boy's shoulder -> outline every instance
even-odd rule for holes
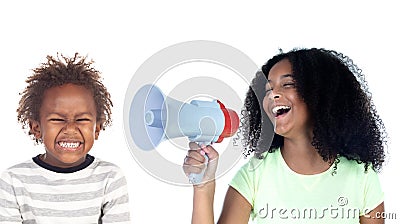
[[[124,172],[122,170],[119,166],[112,162],[107,161],[97,157],[95,157],[93,163],[85,169],[87,172],[104,173],[112,173],[118,176],[124,176]]]
[[[26,161],[15,164],[7,168],[6,171],[8,171],[18,169],[33,169],[38,167],[33,161],[32,159],[28,159],[30,160],[26,160]]]
[[[18,163],[9,167],[4,170],[1,170],[0,175],[1,173],[1,179],[8,178],[10,178],[16,174],[26,174],[30,172],[32,170],[39,168],[32,160],[26,160],[26,161]]]
[[[101,167],[113,169],[118,169],[119,171],[120,167],[114,163],[107,161],[97,157],[95,157],[93,163],[95,167]]]

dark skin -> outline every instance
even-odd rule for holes
[[[46,153],[41,155],[40,159],[50,165],[62,168],[66,168],[76,166],[84,162],[87,154],[93,146],[95,140],[97,140],[101,129],[101,122],[98,122],[97,118],[95,102],[91,91],[82,86],[71,84],[64,84],[64,85],[51,88],[45,91],[40,111],[40,117],[39,121],[30,121],[30,125],[31,131],[37,139],[42,139],[45,147]]]

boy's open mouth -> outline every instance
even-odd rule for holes
[[[69,150],[75,150],[79,148],[82,144],[82,142],[76,141],[61,141],[57,142],[58,145],[64,149]]]
[[[272,109],[272,113],[273,113],[275,117],[277,117],[281,115],[285,114],[291,110],[291,107],[289,106],[277,106]]]

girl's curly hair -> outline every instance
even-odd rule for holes
[[[265,151],[271,152],[283,145],[283,137],[277,134],[273,135],[272,143],[269,149],[265,148],[271,141],[269,132],[273,127],[262,107],[262,102],[265,95],[265,86],[270,69],[278,62],[284,59],[288,59],[292,66],[293,75],[297,91],[306,104],[314,123],[312,144],[325,161],[335,161],[336,165],[339,161],[337,156],[343,156],[350,160],[365,164],[365,171],[370,164],[378,172],[381,168],[385,158],[384,147],[387,135],[385,127],[378,115],[370,94],[367,83],[362,72],[349,57],[332,50],[311,48],[313,49],[295,49],[286,53],[280,53],[269,60],[256,75],[252,82],[246,95],[244,107],[242,111],[241,130],[243,134],[243,144],[245,148],[245,154],[250,155],[253,151],[256,157],[261,158]]]
[[[75,53],[74,57],[68,58],[62,55],[57,54],[57,57],[47,56],[47,62],[42,64],[37,68],[33,69],[34,74],[26,79],[26,83],[29,83],[22,93],[20,93],[21,97],[17,111],[17,116],[18,122],[22,124],[22,129],[30,129],[30,121],[40,121],[40,116],[39,112],[42,104],[43,96],[46,90],[50,88],[70,83],[73,84],[83,86],[91,91],[93,95],[96,107],[97,116],[96,121],[101,123],[101,128],[104,130],[106,126],[111,125],[111,108],[113,105],[109,93],[106,88],[101,82],[100,72],[96,70],[92,67],[93,61],[86,62],[87,58]],[[32,135],[34,139],[38,144],[41,140],[34,137],[29,130],[29,135]]]

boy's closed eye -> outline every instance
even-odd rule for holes
[[[87,122],[91,122],[93,120],[90,118],[80,118],[76,119],[76,122],[83,123]]]
[[[60,123],[68,121],[66,120],[68,119],[60,118],[50,118],[49,121],[55,123]],[[86,122],[90,122],[93,120],[90,118],[79,118],[74,120],[76,121],[74,122],[82,123]]]
[[[66,120],[62,118],[50,118],[49,121],[54,122],[58,122],[59,123],[60,122],[64,122]]]

